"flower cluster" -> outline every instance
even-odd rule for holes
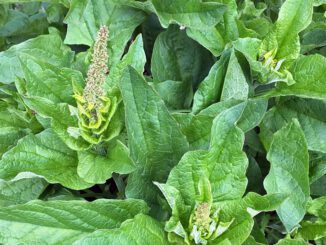
[[[75,98],[77,103],[78,111],[79,126],[81,135],[85,140],[92,144],[97,144],[106,139],[108,127],[118,107],[118,99],[114,96],[109,96],[103,88],[103,85],[109,72],[108,63],[107,41],[108,39],[108,29],[106,26],[102,26],[99,31],[95,42],[91,65],[87,73],[86,84],[83,91],[75,91]]]
[[[263,65],[271,70],[276,72],[279,71],[282,65],[282,64],[285,60],[286,59],[276,60],[275,58],[276,52],[277,54],[277,49],[274,49],[264,54],[262,58],[263,62],[262,60]]]
[[[233,221],[227,222],[220,222],[219,217],[220,209],[216,210],[212,209],[212,204],[206,203],[208,202],[204,202],[197,205],[196,206],[190,218],[189,225],[190,235],[189,239],[196,244],[200,244],[204,245],[208,243],[208,241],[212,241],[218,237],[222,234],[229,228]]]

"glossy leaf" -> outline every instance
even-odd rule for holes
[[[98,152],[94,151],[78,151],[78,160],[79,160],[77,169],[78,175],[82,177],[86,181],[90,183],[103,183],[112,176],[112,173],[126,174],[130,173],[135,170],[135,166],[133,162],[129,156],[129,152],[128,148],[119,141],[115,143],[110,143],[107,149],[107,154],[103,156],[98,154]]]
[[[74,189],[84,189],[93,185],[84,181],[77,175],[77,166],[78,162],[76,153],[68,148],[53,131],[48,129],[37,135],[29,135],[20,140],[16,146],[4,154],[0,162],[1,169],[0,174],[0,178],[10,179],[15,177],[21,173],[31,172],[35,175],[43,176],[49,183],[60,183],[65,186]]]
[[[96,34],[101,25],[107,25],[109,32],[109,67],[118,62],[123,54],[125,47],[135,28],[144,20],[145,16],[143,12],[129,7],[124,6],[112,0],[105,1],[103,0],[73,0],[70,4],[70,9],[65,19],[65,22],[68,26],[67,34],[65,40],[65,44],[83,44],[91,46],[95,40]]]
[[[127,219],[131,219],[137,214],[143,212],[147,212],[148,209],[143,201],[137,200],[109,200],[101,199],[93,202],[79,201],[69,200],[71,201],[33,201],[26,204],[2,208],[0,212],[0,241],[5,243],[14,244],[18,242],[29,243],[67,244],[71,244],[75,241],[99,229],[112,229],[116,228]]]
[[[149,245],[154,243],[158,245],[163,245],[168,244],[167,238],[162,226],[160,223],[150,217],[145,215],[139,214],[132,220],[128,220],[123,223],[119,229],[109,230],[100,230],[93,233],[75,242],[74,245],[99,244],[112,244],[118,241],[122,244],[139,245]]]
[[[290,195],[277,210],[278,215],[288,232],[295,228],[302,219],[305,213],[307,203],[310,192],[309,189],[309,180],[308,151],[306,141],[302,130],[298,121],[294,119],[294,120],[278,131],[274,134],[272,143],[268,152],[267,157],[271,164],[270,172],[263,182],[267,193],[282,193]]]
[[[1,64],[0,73],[0,82],[8,84],[15,81],[16,76],[23,77],[23,72],[20,63],[18,59],[18,55],[27,54],[37,59],[51,64],[57,66],[70,67],[73,57],[73,53],[68,47],[64,45],[60,37],[57,33],[51,33],[53,34],[39,36],[33,39],[28,40],[24,42],[14,46],[7,50],[0,53],[0,60]],[[35,67],[32,66],[28,68],[34,72]]]
[[[120,84],[122,94],[126,112],[126,126],[129,138],[129,145],[131,157],[138,167],[129,177],[126,191],[127,197],[142,198],[151,203],[155,203],[157,195],[155,187],[152,183],[152,181],[164,182],[167,178],[169,172],[173,166],[175,166],[183,154],[188,148],[188,144],[185,137],[181,132],[177,124],[167,110],[164,103],[139,74],[133,68],[129,67],[124,71]]]
[[[44,179],[40,178],[26,178],[22,179],[10,181],[0,180],[0,206],[2,207],[19,204],[22,204],[32,200],[38,199],[42,193],[48,185],[48,184]]]
[[[272,96],[287,96],[291,95],[296,96],[307,98],[324,99],[326,98],[325,86],[326,80],[325,80],[323,71],[326,69],[326,58],[320,55],[316,54],[317,55],[304,56],[298,59],[291,69],[291,72],[296,83],[289,86],[280,82],[275,89],[268,93]]]
[[[169,24],[179,24],[180,26],[191,27],[198,29],[204,28],[208,26],[214,26],[221,20],[223,12],[227,9],[224,5],[214,2],[204,2],[192,0],[185,2],[181,0],[169,0],[165,1],[155,0],[151,0],[152,3],[163,27],[167,28]]]

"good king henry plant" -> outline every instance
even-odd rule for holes
[[[139,245],[256,245],[261,244],[294,245],[325,244],[326,234],[325,198],[326,168],[326,41],[326,0],[230,0],[226,1],[208,0],[48,0],[42,1],[0,0],[0,244],[93,245],[104,244]]]

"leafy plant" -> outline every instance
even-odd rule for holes
[[[44,1],[14,0],[0,0],[0,244],[205,244],[324,244],[326,240],[326,36],[326,1],[300,0],[270,1],[166,0],[48,0]]]

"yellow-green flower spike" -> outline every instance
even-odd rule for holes
[[[117,109],[119,101],[115,96],[111,96],[104,91],[103,85],[109,72],[109,69],[107,65],[108,61],[107,47],[108,35],[108,29],[106,26],[102,26],[98,32],[92,57],[92,62],[87,73],[86,84],[83,91],[75,91],[74,97],[77,103],[79,123],[80,133],[83,138],[91,144],[97,144],[107,139],[107,135],[111,135],[105,131],[111,130],[109,128],[110,122],[113,118]]]

